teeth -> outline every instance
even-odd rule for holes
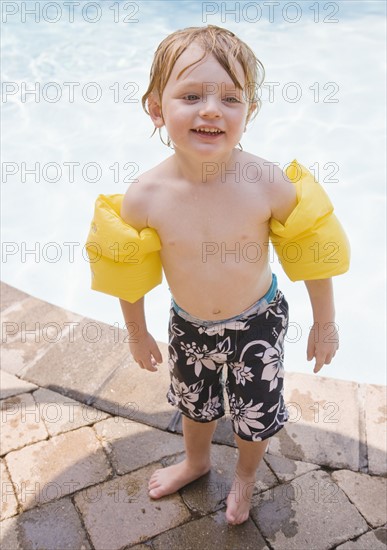
[[[221,131],[217,129],[201,128],[199,128],[195,131],[199,132],[214,133],[221,133]]]

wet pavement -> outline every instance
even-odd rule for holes
[[[230,489],[237,455],[229,415],[220,420],[213,439],[211,472],[174,494],[159,500],[149,499],[147,492],[148,479],[154,470],[181,460],[184,454],[180,417],[165,399],[169,381],[166,343],[159,343],[165,361],[156,374],[143,371],[132,361],[124,332],[40,300],[2,282],[1,431],[1,548],[5,550],[82,550],[123,550],[128,548],[162,550],[230,549],[320,550],[337,548],[341,550],[377,550],[386,548],[387,496],[387,411],[385,386],[361,384],[319,376],[286,372],[285,395],[291,419],[274,437],[258,471],[250,516],[244,525],[230,527],[225,520],[225,500]]]

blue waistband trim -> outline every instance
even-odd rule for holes
[[[171,305],[177,314],[186,320],[196,324],[207,326],[210,326],[222,323],[227,323],[259,313],[265,310],[270,302],[274,299],[278,288],[277,279],[276,275],[273,272],[272,277],[272,282],[270,287],[263,297],[262,297],[250,307],[239,314],[230,318],[219,320],[203,320],[193,316],[177,305],[172,296],[171,301]]]

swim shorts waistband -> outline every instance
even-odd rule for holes
[[[263,297],[262,297],[250,307],[239,314],[230,318],[219,320],[203,320],[193,316],[177,305],[172,296],[171,301],[171,305],[176,313],[184,319],[192,323],[208,327],[213,325],[227,323],[258,314],[266,310],[269,303],[275,298],[278,286],[277,283],[277,277],[273,272],[272,277],[272,282],[270,287]]]

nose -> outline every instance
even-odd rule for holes
[[[203,101],[203,102],[200,109],[200,115],[204,118],[220,118],[222,115],[222,110],[221,112],[220,106],[218,102],[215,97],[209,98],[207,97],[205,101]]]

